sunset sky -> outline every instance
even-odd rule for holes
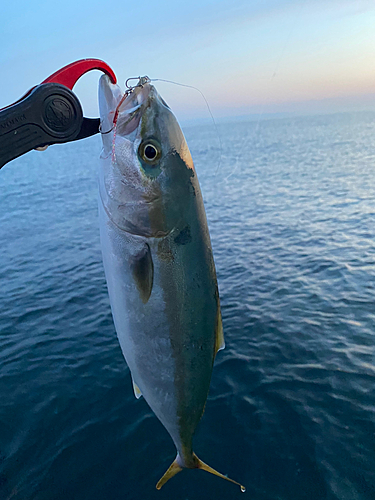
[[[300,114],[354,110],[375,110],[375,2],[371,0],[238,0],[231,1],[197,0],[178,2],[170,0],[133,2],[74,1],[68,0],[58,5],[45,0],[31,2],[21,1],[7,2],[2,6],[1,48],[0,57],[2,76],[0,86],[0,107],[7,105],[59,68],[75,60],[87,57],[101,58],[112,66],[122,87],[127,77],[147,74],[152,78],[163,78],[198,87],[206,97],[216,118],[249,114],[289,112]],[[179,117],[188,118],[207,116],[207,109],[201,95],[193,90],[158,82],[157,87]],[[94,72],[84,76],[75,88],[87,116],[97,116],[97,85],[99,73]]]

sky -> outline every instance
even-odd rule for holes
[[[112,67],[122,88],[127,78],[140,75],[169,80],[197,87],[205,96],[215,118],[260,114],[289,113],[295,114],[326,113],[357,110],[375,110],[375,2],[371,0],[211,0],[170,0],[125,2],[88,0],[66,0],[62,2],[20,0],[16,2],[5,2],[1,9],[2,21],[0,29],[1,53],[0,108],[14,102],[29,89],[63,66],[78,59],[90,57],[103,59]],[[159,91],[181,120],[209,117],[205,102],[200,93],[192,89],[156,82]],[[84,76],[73,88],[82,103],[86,116],[98,116],[97,89],[100,72],[94,71]]]

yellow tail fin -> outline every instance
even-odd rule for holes
[[[174,461],[159,481],[156,486],[156,487],[159,491],[163,485],[171,478],[182,470],[182,468],[177,462],[177,460],[174,460]]]
[[[193,453],[195,465],[196,466],[192,468],[196,468],[201,469],[231,482],[239,486],[242,492],[246,491],[245,487],[239,483],[218,472],[203,462]],[[163,485],[170,479],[175,475],[180,472],[183,468],[178,464],[177,460],[174,461],[166,472],[163,476],[159,481],[156,486],[159,491]]]

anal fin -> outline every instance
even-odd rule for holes
[[[142,396],[142,392],[140,390],[138,386],[134,381],[133,379],[132,379],[134,394],[137,399],[138,399]]]

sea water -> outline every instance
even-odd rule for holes
[[[375,114],[364,113],[311,117],[235,121],[218,124],[222,147],[213,126],[190,126],[184,129],[196,166],[204,198],[219,281],[226,346],[216,359],[206,410],[195,436],[194,448],[198,456],[213,467],[245,485],[247,498],[254,500],[374,500],[375,489]],[[183,471],[158,492],[154,486],[175,457],[173,441],[142,399],[134,398],[130,376],[119,346],[112,321],[101,258],[97,214],[97,174],[100,137],[94,137],[80,142],[51,147],[44,153],[32,152],[6,165],[0,172],[0,500],[66,500],[169,499],[196,500],[245,498],[238,487],[201,471]]]

